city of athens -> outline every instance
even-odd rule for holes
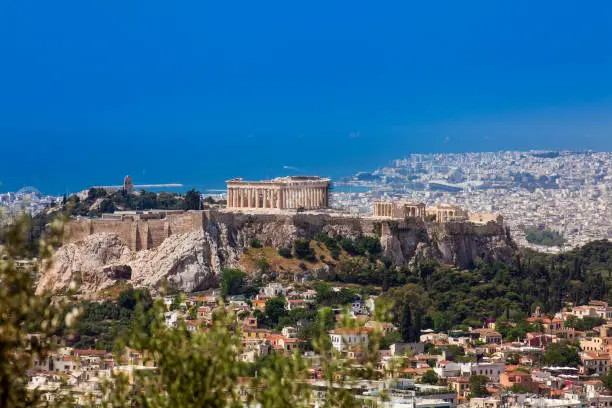
[[[612,58],[612,2],[516,2],[380,3],[155,2],[9,3],[0,7],[0,31],[4,34],[0,115],[0,133],[5,146],[0,164],[0,407],[95,408],[147,407],[324,408],[612,408]]]

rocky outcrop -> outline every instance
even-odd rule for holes
[[[216,284],[221,268],[238,266],[241,253],[254,237],[266,246],[289,247],[296,238],[312,238],[320,231],[332,236],[357,238],[366,235],[379,237],[386,257],[396,265],[406,264],[421,258],[435,258],[446,263],[468,268],[478,258],[511,262],[513,258],[514,246],[503,225],[492,222],[485,225],[462,223],[434,224],[414,219],[402,221],[378,221],[374,219],[327,214],[296,213],[292,214],[266,214],[206,211],[200,214],[201,225],[189,232],[171,235],[153,249],[133,251],[120,236],[112,233],[95,233],[78,241],[65,244],[56,253],[52,267],[43,273],[37,290],[66,291],[72,282],[79,282],[82,293],[92,293],[113,285],[117,280],[127,280],[136,287],[157,288],[164,284],[182,291],[203,290]]]
[[[437,259],[443,263],[450,264],[465,268],[472,266],[477,259],[488,261],[513,262],[515,246],[503,224],[492,222],[485,224],[475,224],[467,222],[433,223],[425,223],[419,220],[410,221],[392,221],[381,223],[381,243],[386,256],[396,265],[412,262],[417,259]]]
[[[48,290],[54,292],[64,292],[70,288],[77,288],[81,293],[91,294],[111,286],[121,280],[129,281],[134,287],[148,287],[155,290],[162,285],[184,291],[189,292],[213,286],[217,283],[217,278],[220,267],[216,252],[202,232],[194,232],[171,236],[155,249],[136,252],[132,251],[116,235],[107,233],[91,235],[84,240],[62,246],[55,255],[51,267],[42,274],[37,287],[38,293]]]
[[[112,270],[115,266],[128,265],[134,255],[117,236],[112,234],[95,234],[80,242],[65,244],[55,253],[52,264],[47,270],[43,272],[37,286],[37,292],[48,290],[55,292],[60,292],[72,288],[79,287],[81,291],[88,293],[93,292],[108,286],[114,282]]]

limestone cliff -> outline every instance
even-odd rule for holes
[[[221,268],[237,266],[243,250],[254,237],[266,246],[289,247],[296,238],[312,238],[321,231],[330,235],[355,238],[365,235],[379,236],[385,254],[396,266],[411,262],[420,257],[433,257],[445,263],[466,267],[479,258],[512,262],[514,245],[501,224],[478,225],[467,223],[427,224],[419,220],[393,221],[378,221],[374,219],[327,214],[296,213],[292,214],[264,214],[206,211],[193,218],[202,220],[188,231],[167,236],[158,246],[137,252],[129,247],[124,234],[97,233],[94,226],[88,226],[93,234],[67,243],[57,251],[52,268],[43,272],[37,290],[65,291],[73,280],[79,282],[82,293],[92,293],[112,285],[119,279],[129,280],[136,287],[145,286],[153,289],[165,282],[170,286],[185,291],[201,290],[215,285]],[[121,229],[129,232],[129,226]]]

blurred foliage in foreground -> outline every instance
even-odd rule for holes
[[[28,244],[27,232],[29,228],[25,219],[19,219],[13,227],[7,230],[5,243],[0,247],[0,407],[24,407],[36,404],[39,397],[36,392],[28,392],[26,374],[34,359],[44,355],[49,348],[52,335],[63,323],[70,327],[78,316],[79,310],[72,310],[67,313],[67,306],[60,301],[52,301],[51,296],[36,296],[34,292],[34,274],[38,268],[49,262],[52,251],[61,238],[62,224],[60,219],[48,226],[46,233],[39,243],[39,264],[32,269],[23,268],[20,262]]]
[[[188,330],[184,324],[175,329],[165,328],[163,316],[165,308],[161,299],[151,304],[150,296],[130,306],[134,308],[134,323],[124,342],[116,347],[118,360],[125,346],[141,351],[153,367],[140,370],[121,370],[119,366],[102,387],[102,394],[88,398],[91,406],[116,407],[225,407],[257,403],[264,407],[301,407],[311,405],[311,385],[308,381],[310,365],[297,351],[293,355],[273,354],[257,366],[256,375],[252,375],[252,368],[239,359],[242,348],[242,339],[235,317],[221,306],[216,312],[212,326],[193,332]],[[51,341],[53,334],[74,326],[81,312],[80,308],[70,310],[66,299],[54,299],[48,294],[37,296],[34,292],[36,270],[48,266],[54,248],[61,240],[62,224],[61,219],[50,225],[40,243],[38,266],[31,271],[18,266],[27,250],[27,220],[21,219],[7,232],[5,243],[0,250],[0,407],[50,406],[75,406],[69,393],[58,392],[53,402],[44,401],[35,390],[28,390],[28,373],[34,359],[44,356],[52,349]],[[325,327],[321,325],[317,332],[313,333],[312,344],[318,356],[319,379],[326,390],[324,407],[354,407],[357,402],[347,386],[356,381],[366,379],[378,379],[381,374],[375,371],[380,334],[374,332],[361,364],[357,365],[340,358],[332,346]],[[333,318],[331,309],[323,307],[319,321],[327,321]],[[354,327],[356,322],[345,317],[341,325],[345,327]]]

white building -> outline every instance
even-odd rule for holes
[[[347,348],[355,346],[367,346],[369,339],[369,329],[361,327],[362,328],[341,328],[329,331],[329,333],[333,347],[340,352],[345,351]]]

